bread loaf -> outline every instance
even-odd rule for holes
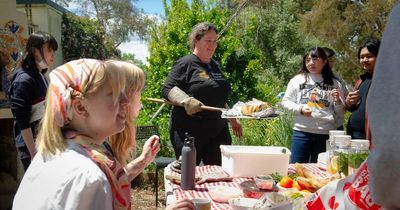
[[[242,106],[241,110],[242,114],[248,116],[252,116],[253,113],[262,111],[264,109],[270,107],[267,103],[261,103],[263,104],[255,105],[246,105]]]

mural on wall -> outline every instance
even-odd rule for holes
[[[11,20],[4,24],[4,26],[0,26],[0,53],[1,59],[5,67],[1,69],[2,85],[3,90],[7,89],[8,84],[8,80],[11,72],[17,65],[22,58],[23,57],[22,53],[24,52],[24,48],[27,40],[23,35],[24,28],[16,22]]]

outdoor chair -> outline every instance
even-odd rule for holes
[[[167,165],[176,160],[174,157],[165,157],[157,156],[153,162],[155,166],[155,172],[156,172],[154,180],[154,190],[156,194],[156,207],[158,207],[158,173],[160,169],[164,169]],[[137,126],[136,135],[136,140],[139,141],[145,141],[150,137],[153,135],[158,135],[159,137],[159,133],[157,127],[152,125],[147,125],[149,126]],[[160,143],[161,145],[161,140]]]

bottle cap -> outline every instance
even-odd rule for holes
[[[192,146],[194,143],[194,137],[191,137],[187,132],[185,133],[186,137],[184,140],[184,145],[188,146]]]

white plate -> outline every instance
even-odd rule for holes
[[[242,196],[242,191],[239,189],[233,187],[225,186],[217,186],[209,189],[209,192],[210,196],[214,201],[224,203],[228,203],[228,200],[232,198],[236,198]]]
[[[246,210],[254,206],[258,199],[249,198],[239,197],[237,198],[233,198],[229,199],[229,203],[233,210]]]

